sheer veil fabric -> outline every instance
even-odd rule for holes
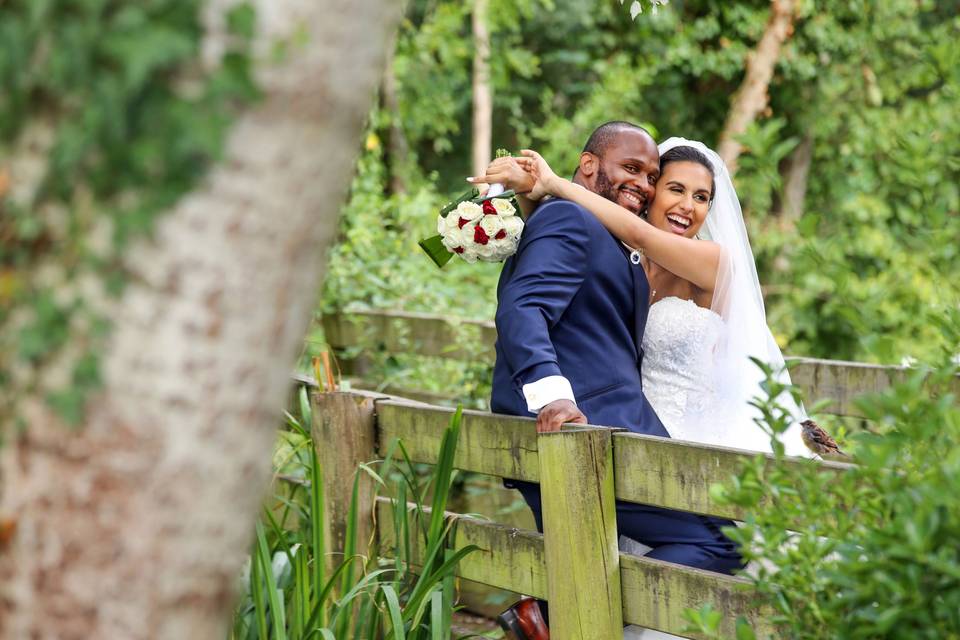
[[[725,424],[723,441],[726,446],[764,452],[772,451],[770,438],[754,421],[761,415],[757,409],[749,405],[750,400],[763,393],[760,385],[764,378],[763,373],[749,358],[757,358],[777,371],[782,382],[790,382],[783,356],[766,322],[765,309],[753,255],[738,198],[726,165],[715,152],[699,142],[673,136],[658,146],[660,155],[677,146],[690,146],[705,154],[713,166],[715,178],[715,195],[704,225],[699,233],[701,238],[715,242],[721,247],[721,260],[711,308],[724,322],[724,332],[714,349],[711,374],[717,406],[711,407],[702,419],[712,421],[715,429],[719,415]],[[777,399],[794,417],[793,424],[782,438],[787,454],[797,456],[809,455],[800,438],[800,423],[807,415],[786,393]]]

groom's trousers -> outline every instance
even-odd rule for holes
[[[722,533],[721,528],[735,525],[731,520],[693,514],[656,507],[625,502],[617,500],[616,504],[618,533],[652,547],[647,557],[712,571],[731,574],[745,565],[735,543]],[[539,485],[516,481],[513,484],[521,493],[533,512],[538,530],[542,533],[543,527]]]
[[[744,563],[735,543],[722,533],[721,527],[736,525],[730,520],[698,515],[656,507],[625,502],[617,500],[616,504],[618,533],[652,547],[646,557],[717,572],[729,574],[744,567]],[[510,486],[519,490],[530,507],[535,518],[538,531],[543,532],[540,485],[513,480]],[[540,600],[539,604],[543,615],[549,626],[549,610],[547,602]]]

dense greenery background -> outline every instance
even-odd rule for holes
[[[960,274],[960,124],[956,118],[960,77],[957,2],[922,0],[839,0],[825,4],[806,0],[776,68],[768,110],[743,138],[747,148],[736,178],[767,298],[770,326],[788,354],[899,363],[905,358],[931,358],[949,339],[929,320],[958,305]],[[654,15],[644,12],[634,23],[616,0],[491,0],[492,73],[495,96],[494,146],[515,149],[533,145],[559,168],[571,167],[591,128],[603,121],[622,118],[647,124],[662,138],[676,134],[715,144],[748,55],[762,34],[770,9],[766,0],[675,0]],[[452,263],[439,271],[418,251],[415,241],[433,231],[436,207],[461,189],[470,170],[471,64],[470,3],[448,0],[415,0],[409,3],[392,67],[397,83],[398,110],[375,108],[323,297],[323,310],[369,307],[427,311],[480,319],[492,319],[499,266]],[[780,212],[784,166],[789,155],[804,138],[812,140],[814,152],[802,217],[794,218]],[[390,154],[391,126],[402,131],[412,152],[403,158]],[[401,176],[407,192],[391,193],[389,175]]]

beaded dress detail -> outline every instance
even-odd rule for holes
[[[657,301],[650,307],[642,342],[644,358],[641,370],[644,394],[673,439],[722,444],[724,427],[723,420],[703,420],[716,409],[716,391],[712,377],[713,368],[712,357],[724,331],[724,324],[720,316],[710,310],[699,306],[693,301],[671,296]]]

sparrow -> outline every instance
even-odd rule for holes
[[[840,450],[836,442],[831,436],[812,420],[807,419],[801,422],[802,430],[801,436],[804,443],[811,451],[825,458],[843,460],[849,459],[849,455]]]

